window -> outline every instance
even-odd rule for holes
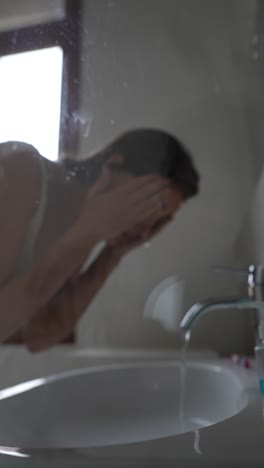
[[[60,4],[60,16],[56,15],[53,22],[45,12],[46,23],[32,25],[25,27],[25,19],[17,29],[0,31],[0,142],[11,140],[20,140],[34,145],[42,155],[50,159],[55,160],[67,154],[75,154],[78,149],[78,131],[74,117],[78,111],[80,31],[80,10],[81,0],[67,0],[63,2],[65,14],[61,14],[62,8]],[[32,13],[32,17],[38,17]]]
[[[62,79],[63,51],[61,47],[56,47],[10,55],[0,58],[0,100],[1,104],[0,121],[0,142],[15,140],[27,142],[35,146],[42,155],[49,159],[54,161],[58,159],[59,147]]]

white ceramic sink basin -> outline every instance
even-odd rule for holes
[[[104,368],[84,369],[36,380],[0,391],[0,434],[1,446],[28,448],[57,448],[90,447],[121,444],[151,440],[171,436],[217,423],[233,416],[246,407],[247,398],[240,380],[228,369],[206,363],[188,363],[184,402],[184,428],[180,410],[182,396],[180,383],[182,371],[181,362],[174,362],[119,365]]]

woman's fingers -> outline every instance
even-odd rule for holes
[[[83,230],[99,241],[103,239],[108,241],[118,236],[124,232],[132,229],[137,225],[150,220],[155,222],[157,218],[164,216],[170,212],[170,207],[168,193],[172,191],[171,183],[166,179],[156,175],[150,175],[139,177],[133,177],[128,181],[110,190],[98,193],[88,194],[81,214]]]

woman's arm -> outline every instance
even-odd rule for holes
[[[108,245],[85,273],[72,281],[68,282],[62,290],[52,299],[50,303],[37,314],[23,332],[25,342],[31,351],[39,351],[47,349],[61,341],[73,331],[77,324],[80,318],[87,309],[112,272],[116,268],[123,257],[132,250],[138,247],[147,240],[144,236],[134,234],[118,238],[113,244],[113,248]],[[157,223],[149,234],[149,239],[155,237],[171,220],[170,216]]]
[[[86,258],[87,252],[93,248],[94,242],[90,239],[83,241],[76,231],[71,233],[61,240],[48,256],[42,259],[30,270],[12,279],[4,286],[0,290],[0,342],[5,340],[27,324],[40,309],[48,303],[51,299],[71,277],[74,270],[76,271],[76,265],[80,264],[82,260]]]
[[[11,281],[0,290],[0,341],[4,341],[18,330],[27,325],[30,320],[50,303],[54,304],[63,295],[57,291],[64,290],[65,284],[75,292],[70,296],[72,303],[76,301],[77,286],[68,281],[75,276],[78,268],[87,257],[88,252],[101,240],[115,237],[132,226],[152,218],[160,208],[160,192],[168,184],[161,179],[153,176],[146,176],[119,187],[115,191],[98,194],[93,197],[89,196],[87,202],[83,207],[79,218],[64,236],[55,245],[46,256],[38,259],[29,271]],[[77,316],[83,313],[79,304],[75,308]],[[87,283],[79,287],[86,289],[88,281],[87,277]],[[103,265],[98,265],[98,273],[101,269]],[[78,300],[78,304],[82,303]]]
[[[93,192],[88,193],[83,205],[79,218],[60,241],[54,246],[46,257],[36,264],[32,271],[31,280],[28,284],[27,294],[34,296],[36,303],[40,308],[49,302],[56,293],[61,290],[67,281],[74,276],[81,263],[86,259],[89,252],[99,241],[112,239],[136,225],[149,222],[157,217],[158,212],[163,211],[160,202],[161,195],[165,196],[168,182],[156,176],[146,176],[136,178],[109,191],[97,193],[94,187]]]
[[[39,351],[49,348],[62,340],[73,331],[78,321],[104,284],[109,276],[119,263],[122,255],[120,250],[106,247],[103,251],[90,267],[87,272],[70,282],[52,299],[50,303],[37,314],[26,328],[23,334],[25,342],[31,351]]]

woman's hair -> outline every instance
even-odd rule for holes
[[[126,132],[110,144],[104,149],[88,159],[84,161],[80,162],[69,160],[65,160],[65,165],[78,179],[84,183],[89,184],[93,183],[100,175],[102,164],[113,155],[117,154],[122,156],[122,162],[118,163],[113,163],[112,167],[119,171],[123,171],[135,176],[141,176],[151,174],[157,174],[165,178],[171,179],[180,190],[185,199],[197,195],[199,188],[199,175],[193,164],[192,159],[189,153],[179,140],[168,133],[164,131],[153,129],[139,129]]]

